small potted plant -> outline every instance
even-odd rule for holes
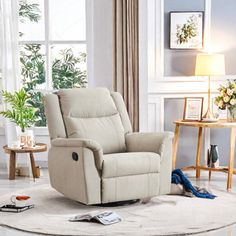
[[[24,89],[23,88],[18,91],[12,93],[7,91],[2,91],[2,95],[4,102],[5,102],[10,105],[10,108],[8,108],[4,111],[0,111],[0,115],[1,115],[13,122],[17,125],[16,129],[17,135],[18,140],[19,140],[21,145],[24,146],[31,146],[31,148],[34,144],[34,140],[33,131],[28,129],[29,128],[33,126],[38,119],[35,113],[38,110],[29,104],[30,98],[30,96],[26,93]]]
[[[220,93],[219,96],[215,97],[214,103],[218,106],[219,109],[223,110],[227,109],[227,120],[230,122],[235,122],[236,120],[236,80],[228,80],[228,82],[226,86],[222,86],[221,84],[219,89],[218,89]]]

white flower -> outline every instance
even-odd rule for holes
[[[227,90],[227,94],[230,96],[233,95],[234,90],[232,90],[228,88]]]
[[[224,95],[223,100],[225,103],[229,102],[230,98],[229,96],[225,96]]]
[[[231,105],[235,105],[236,103],[236,99],[231,99],[230,102]]]

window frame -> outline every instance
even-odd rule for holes
[[[44,16],[45,40],[20,40],[20,38],[18,43],[19,47],[26,44],[42,44],[45,48],[45,57],[46,61],[45,66],[45,83],[46,81],[45,89],[41,89],[39,90],[35,89],[35,91],[39,91],[47,93],[54,90],[52,86],[53,85],[52,81],[51,66],[51,60],[50,49],[51,45],[73,44],[78,45],[85,45],[87,58],[86,57],[87,80],[89,86],[89,78],[93,78],[93,21],[93,13],[94,15],[93,6],[93,0],[85,0],[85,12],[86,36],[86,40],[50,40],[49,35],[50,37],[50,23],[49,10],[50,12],[49,0],[44,0]],[[42,127],[34,127],[34,132],[36,136],[49,136],[47,125]],[[17,81],[18,87],[22,86],[21,80]]]
[[[44,4],[44,22],[45,36],[45,40],[20,40],[20,37],[18,43],[19,47],[28,44],[39,44],[44,46],[45,48],[45,78],[46,88],[41,90],[40,88],[40,91],[52,91],[53,89],[52,85],[53,85],[52,81],[51,64],[51,46],[54,45],[70,44],[79,45],[85,45],[86,49],[86,56],[88,53],[88,47],[87,32],[88,34],[87,27],[87,11],[88,7],[87,5],[89,1],[88,2],[85,0],[85,5],[86,31],[86,40],[50,40],[50,15],[49,17],[50,7],[49,0],[43,0]],[[88,62],[87,60],[86,64],[87,72],[88,70]],[[20,85],[22,85],[21,81],[20,80]],[[39,91],[39,90],[36,89],[35,91]],[[88,75],[87,78],[88,80]]]

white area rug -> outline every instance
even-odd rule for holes
[[[18,192],[18,193],[30,195],[35,204],[35,208],[21,213],[6,213],[0,212],[0,225],[11,227],[25,231],[56,235],[153,235],[184,235],[209,231],[230,225],[236,222],[236,195],[222,191],[215,190],[212,192],[218,196],[215,200],[181,197],[183,196],[164,196],[153,198],[149,203],[143,204],[137,203],[133,205],[118,207],[106,208],[91,206],[86,206],[65,198],[47,185],[37,187]],[[106,226],[94,223],[80,222],[69,222],[68,219],[72,216],[94,210],[108,210],[109,208],[119,214],[122,218],[122,222],[114,225]],[[0,205],[9,203],[10,195],[0,197]]]

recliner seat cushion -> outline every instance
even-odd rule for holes
[[[102,147],[104,153],[122,152],[126,151],[125,138],[125,131],[121,119],[120,115],[112,98],[109,90],[104,88],[92,89],[65,89],[58,92],[59,99],[68,138],[81,138],[92,139],[98,142]]]
[[[104,157],[102,175],[103,178],[121,177],[122,176],[136,175],[152,173],[159,173],[160,171],[160,155],[155,153],[149,152],[128,152],[124,153],[121,153],[109,154],[102,156]]]

